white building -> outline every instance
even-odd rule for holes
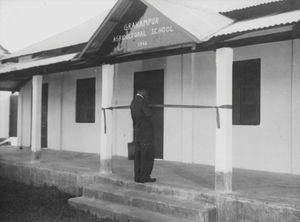
[[[9,137],[9,113],[10,95],[12,93],[8,92],[0,92],[0,105],[1,103],[0,110],[0,138],[4,139]]]
[[[16,132],[15,128],[16,124],[17,123],[12,120],[14,118],[15,112],[17,109],[16,104],[12,104],[15,102],[11,102],[13,99],[11,95],[11,92],[6,92],[0,91],[0,140],[1,138],[0,144],[5,142],[7,138],[11,137],[15,137]],[[3,56],[9,55],[9,51],[4,48],[0,45],[0,58],[5,57]]]
[[[198,1],[142,0],[136,1],[120,0],[110,11],[73,29],[34,45],[2,59],[2,64],[6,64],[0,71],[0,89],[19,90],[18,136],[19,146],[31,146],[33,153],[39,152],[40,147],[61,150],[100,153],[103,170],[108,172],[111,155],[127,156],[127,143],[132,140],[132,124],[128,107],[136,89],[140,87],[150,88],[152,103],[157,105],[154,109],[155,141],[157,158],[165,160],[216,166],[216,189],[230,189],[232,167],[300,175],[300,62],[300,6],[298,1],[285,0],[279,1],[262,1],[246,5],[244,1],[237,2],[225,11],[213,10],[207,1]]]

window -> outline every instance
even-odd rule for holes
[[[94,123],[95,121],[95,78],[89,78],[87,79],[81,79],[77,80],[76,85],[76,122],[81,123]]]
[[[261,59],[252,59],[254,60],[237,61],[233,63],[233,125],[260,125],[260,96],[261,74],[260,72],[261,68]]]

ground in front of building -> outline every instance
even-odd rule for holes
[[[0,178],[0,221],[11,222],[9,221],[20,222],[32,221],[41,222],[70,222],[68,221],[77,222],[112,222],[112,220],[100,220],[88,214],[71,208],[68,204],[67,200],[73,196],[60,191],[53,187],[36,187],[27,185],[2,178]]]

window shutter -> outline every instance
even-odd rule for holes
[[[81,79],[77,80],[76,85],[76,122],[81,123],[94,123],[95,121],[95,78],[89,78],[87,79]]]
[[[261,63],[260,59],[255,59],[251,60],[239,61],[233,63],[233,125],[260,125],[260,102],[261,68]]]

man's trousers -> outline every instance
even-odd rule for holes
[[[136,183],[137,182],[141,182],[145,181],[150,178],[150,176],[152,172],[154,161],[154,148],[153,144],[149,143],[136,142],[135,154],[134,165],[134,171],[135,175],[134,175]]]

